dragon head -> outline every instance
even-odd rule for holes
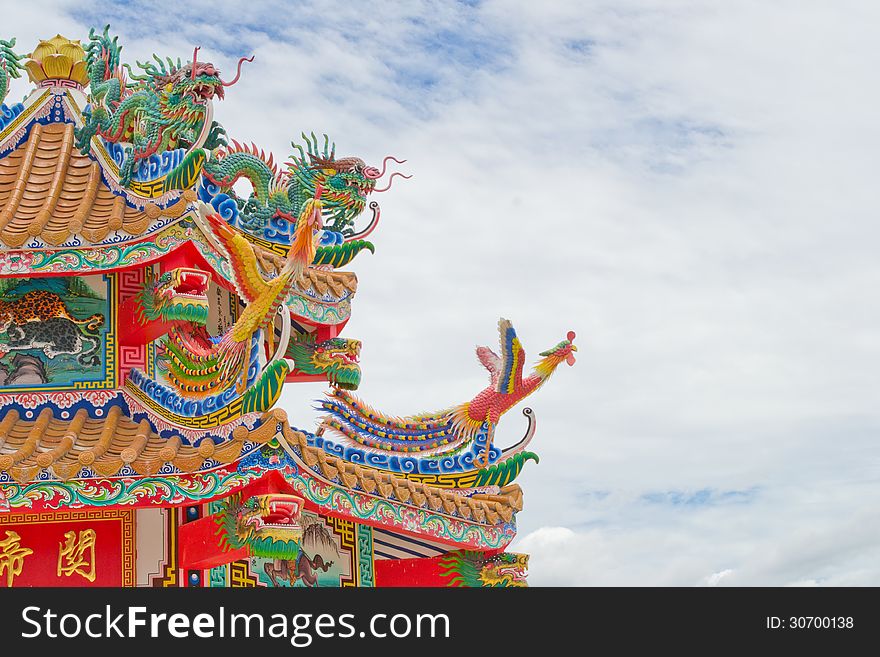
[[[222,100],[225,93],[223,88],[234,85],[240,77],[243,61],[253,61],[253,57],[239,59],[236,77],[228,83],[221,79],[219,70],[210,62],[202,62],[197,60],[199,48],[194,48],[193,61],[184,65],[177,64],[167,69],[158,57],[159,67],[151,62],[145,64],[138,62],[139,66],[149,75],[153,77],[153,84],[164,93],[169,105],[178,105],[182,104],[200,112],[209,101],[215,98]],[[139,80],[146,79],[140,76],[132,76]]]
[[[269,533],[273,530],[294,532],[303,530],[299,522],[303,499],[298,496],[279,494],[253,496],[247,499],[239,508],[237,524],[240,530],[249,537]]]
[[[187,268],[179,268],[163,273],[151,282],[146,284],[138,296],[139,302],[139,320],[141,324],[154,320],[159,320],[168,322],[181,321],[190,322],[197,325],[204,325],[208,322],[209,307],[207,295],[208,274],[199,270]]]
[[[249,553],[255,556],[263,556],[277,558],[289,558],[297,554],[304,530],[301,521],[301,513],[304,500],[299,496],[281,494],[251,496],[238,507],[235,522],[237,543],[248,545]]]
[[[388,155],[384,160],[381,170],[366,164],[361,158],[355,157],[336,158],[335,153],[335,144],[328,150],[329,138],[324,134],[324,148],[320,151],[314,133],[310,138],[304,134],[307,150],[293,142],[292,146],[299,151],[299,156],[294,155],[289,165],[288,175],[299,183],[308,196],[314,196],[319,189],[328,227],[335,231],[341,231],[352,226],[355,220],[365,209],[368,196],[374,192],[383,192],[389,189],[394,176],[411,177],[397,172],[392,173],[383,187],[377,188],[378,183],[385,174],[389,159],[401,165],[404,161]]]
[[[440,577],[445,578],[447,587],[527,587],[526,580],[529,556],[524,554],[501,552],[490,556],[481,552],[470,550],[455,550],[439,557]]]
[[[304,499],[295,495],[279,494],[255,495],[242,500],[242,494],[236,493],[222,501],[223,507],[214,517],[223,550],[237,549],[246,547],[250,555],[286,559],[296,558],[304,530],[301,520]]]
[[[483,586],[490,587],[504,586],[513,587],[523,587],[527,586],[526,578],[527,574],[529,555],[518,553],[508,553],[504,552],[487,558],[479,572],[479,578]]]
[[[172,76],[172,92],[183,98],[187,98],[193,104],[203,105],[216,97],[222,100],[224,96],[224,89],[219,76],[219,72],[212,63],[193,62],[176,71]]]
[[[333,338],[317,343],[312,335],[305,335],[291,341],[286,356],[294,360],[296,369],[307,374],[326,374],[329,383],[338,388],[353,390],[358,388],[361,376],[359,361],[361,344],[359,340],[343,338]]]

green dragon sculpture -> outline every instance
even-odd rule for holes
[[[208,321],[209,311],[208,299],[205,295],[209,276],[200,270],[185,268],[178,268],[161,274],[153,281],[145,285],[136,296],[138,321],[142,325],[155,320],[166,322],[182,321],[202,325]]]
[[[263,569],[275,587],[285,581],[292,587],[298,580],[308,587],[317,587],[319,571],[326,572],[335,564],[332,560],[327,561],[319,554],[309,557],[303,548],[304,522],[301,514],[304,499],[293,495],[279,494],[256,495],[243,501],[239,493],[222,500],[219,512],[214,516],[215,534],[219,539],[220,548],[225,552],[246,549],[248,556],[272,559],[264,564]]]
[[[529,556],[525,554],[504,552],[489,556],[480,552],[465,550],[458,550],[446,554],[440,560],[440,576],[447,579],[447,587],[527,587],[526,579]]]
[[[252,235],[276,245],[288,245],[304,203],[310,199],[320,198],[324,217],[324,234],[313,264],[336,267],[345,266],[362,250],[374,251],[374,244],[364,239],[375,227],[379,218],[378,204],[372,202],[373,218],[366,230],[355,233],[354,222],[367,206],[367,198],[371,193],[387,191],[394,176],[411,177],[397,172],[392,173],[385,188],[376,188],[377,183],[385,174],[387,161],[406,162],[390,156],[385,158],[382,170],[367,165],[362,159],[355,157],[336,158],[334,145],[325,134],[323,148],[319,146],[317,136],[302,134],[306,147],[291,142],[297,153],[292,156],[287,169],[279,172],[273,157],[257,149],[234,141],[230,147],[216,149],[203,169],[203,180],[199,190],[199,199],[212,205],[224,218]],[[253,190],[247,199],[238,198],[232,186],[241,179],[248,180]]]
[[[340,338],[333,338],[317,343],[314,335],[306,334],[291,340],[286,353],[287,358],[293,359],[297,371],[306,374],[325,374],[330,384],[338,388],[354,390],[359,386],[361,375],[359,360],[361,345],[359,340]]]
[[[99,36],[91,29],[89,35],[90,41],[86,48],[90,86],[90,108],[85,113],[86,123],[76,131],[76,144],[83,154],[90,153],[92,138],[97,135],[111,142],[126,142],[125,158],[120,168],[120,185],[130,185],[137,163],[154,154],[180,147],[210,146],[209,139],[216,142],[219,138],[216,124],[207,124],[210,118],[209,101],[215,98],[224,99],[224,89],[238,81],[243,61],[252,61],[253,57],[239,59],[237,76],[231,82],[224,82],[214,64],[197,61],[198,47],[194,50],[192,63],[184,64],[154,57],[156,64],[136,62],[144,74],[136,74],[120,60],[121,47],[117,43],[117,37],[109,38],[109,24]],[[127,82],[123,68],[127,69],[133,83]]]
[[[20,78],[24,68],[21,63],[22,57],[16,54],[13,49],[17,40],[13,38],[7,41],[0,39],[0,104],[4,101],[9,91],[9,83],[12,78]]]
[[[216,529],[215,533],[219,538],[221,549],[231,551],[246,547],[250,556],[266,557],[275,559],[294,560],[298,557],[304,529],[300,521],[300,515],[304,500],[297,496],[281,494],[258,495],[242,500],[240,493],[224,499],[220,510],[215,516]]]

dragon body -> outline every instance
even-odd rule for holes
[[[210,136],[205,126],[210,116],[209,101],[224,98],[224,87],[233,84],[238,78],[228,83],[221,80],[220,73],[213,64],[197,61],[197,47],[191,63],[184,64],[154,57],[156,63],[138,63],[144,74],[129,74],[135,82],[128,82],[120,58],[121,49],[115,37],[110,39],[108,25],[100,35],[91,30],[86,51],[90,84],[90,107],[85,114],[86,122],[76,131],[76,144],[83,154],[89,154],[93,137],[99,136],[110,142],[128,144],[119,174],[120,184],[127,186],[131,181],[137,164],[154,154],[180,147],[190,147]],[[238,74],[241,69],[242,59],[238,66]]]
[[[3,103],[9,91],[9,84],[12,78],[20,78],[21,74],[24,69],[21,63],[22,57],[16,54],[13,49],[17,40],[13,38],[7,41],[0,39],[0,103]]]
[[[440,577],[445,579],[448,587],[527,587],[526,581],[529,556],[524,554],[503,552],[490,556],[480,552],[465,550],[458,550],[444,555],[439,559]]]
[[[325,134],[324,147],[320,149],[316,136],[302,134],[307,147],[292,143],[297,152],[285,170],[279,171],[274,159],[255,147],[234,143],[230,147],[216,150],[211,160],[205,164],[199,193],[201,200],[209,203],[225,218],[252,235],[282,245],[289,244],[295,232],[296,220],[308,199],[320,198],[325,229],[314,261],[315,265],[344,266],[363,250],[374,251],[373,243],[355,238],[354,223],[366,207],[370,193],[387,190],[375,187],[385,172],[367,165],[360,157],[335,157],[335,144],[331,147]],[[238,198],[232,186],[242,178],[250,183],[253,193],[246,199]],[[373,226],[378,219],[378,205],[371,204],[374,210]]]
[[[247,306],[238,319],[219,336],[211,336],[206,329],[208,276],[198,270],[179,269],[168,272],[144,287],[138,298],[140,324],[158,320],[168,325],[163,341],[164,351],[160,363],[172,388],[183,397],[198,398],[219,394],[235,385],[237,394],[245,396],[245,409],[267,408],[278,397],[280,385],[291,366],[285,358],[274,359],[265,369],[258,384],[245,391],[254,343],[263,334],[271,342],[275,317],[294,283],[301,278],[314,254],[317,236],[321,228],[320,201],[313,200],[305,205],[302,220],[284,265],[274,278],[264,279],[258,265],[253,246],[237,231],[209,211],[204,204],[200,204],[200,220],[206,232],[226,254],[230,262],[237,293]]]
[[[208,275],[200,271],[180,268],[165,273],[146,285],[138,296],[138,320],[140,324],[156,321],[167,325],[167,332],[162,342],[164,349],[159,363],[172,387],[181,394],[192,397],[204,397],[226,389],[242,376],[249,354],[249,344],[242,340],[234,340],[227,336],[236,328],[235,324],[217,339],[208,334],[206,327],[209,314],[207,292]],[[237,332],[242,333],[246,330],[243,323]]]

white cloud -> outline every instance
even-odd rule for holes
[[[713,573],[706,578],[706,586],[718,586],[722,579],[735,572],[731,569],[726,569],[718,572]]]
[[[880,580],[880,562],[877,558],[880,541],[879,495],[875,486],[840,482],[836,489],[809,488],[781,486],[762,493],[747,503],[729,503],[722,494],[704,504],[657,503],[640,496],[617,493],[591,498],[590,520],[575,529],[549,525],[520,536],[510,549],[530,553],[530,584],[540,586],[556,585],[767,586],[840,585],[863,585]]]
[[[186,56],[195,43],[226,72],[239,54],[258,55],[215,113],[233,136],[285,154],[301,130],[328,132],[343,152],[376,162],[389,152],[409,159],[405,168],[416,176],[383,195],[376,254],[355,260],[361,287],[346,334],[364,339],[362,395],[384,410],[400,413],[443,407],[472,395],[488,382],[473,356],[473,344],[494,343],[497,317],[511,317],[531,357],[573,329],[578,332],[579,363],[562,371],[528,403],[537,411],[539,465],[529,464],[520,480],[526,492],[520,544],[532,550],[533,583],[698,584],[728,570],[717,584],[880,584],[880,574],[869,556],[879,541],[864,510],[878,501],[877,406],[880,308],[871,295],[880,280],[875,248],[880,232],[874,217],[876,161],[876,8],[864,3],[629,2],[478,3],[476,7],[438,3],[350,5],[251,3],[245,16],[235,3],[174,3],[174,11],[61,3],[18,4],[5,23],[25,50],[40,35],[86,36],[85,22],[112,20],[130,60],[156,52]],[[705,490],[760,491],[755,501],[698,508],[645,504],[644,493]],[[296,424],[313,425],[310,403],[322,387],[303,384],[282,398]],[[512,443],[525,427],[515,411],[500,425],[500,441]]]

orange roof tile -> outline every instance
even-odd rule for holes
[[[59,418],[47,407],[33,420],[24,420],[15,409],[5,409],[0,420],[0,471],[8,471],[11,477],[20,483],[32,481],[44,468],[63,481],[75,477],[83,467],[88,467],[100,476],[114,476],[128,463],[136,473],[144,476],[155,474],[168,462],[184,472],[192,472],[199,469],[208,457],[227,464],[239,458],[245,440],[265,442],[274,435],[274,431],[234,431],[231,439],[216,446],[211,440],[204,440],[196,447],[184,445],[179,437],[162,438],[152,431],[146,419],[136,423],[123,413],[120,407],[112,406],[103,418],[91,418],[83,408],[68,419]]]
[[[347,488],[357,488],[367,493],[381,497],[459,517],[481,523],[493,525],[503,520],[509,522],[515,513],[523,508],[523,497],[521,488],[515,483],[502,488],[497,496],[481,494],[467,496],[449,488],[441,488],[417,482],[369,467],[358,465],[328,454],[321,449],[309,445],[306,435],[291,429],[282,410],[276,408],[273,412],[282,423],[285,439],[299,454],[306,465],[319,471],[322,476]]]
[[[68,123],[55,123],[47,125],[34,124],[26,142],[0,161],[0,242],[11,247],[21,247],[33,237],[38,237],[51,245],[61,245],[73,235],[81,235],[92,243],[102,240],[113,230],[121,229],[132,235],[141,235],[159,214],[178,216],[185,210],[185,201],[163,210],[151,205],[143,211],[128,207],[121,196],[114,195],[101,179],[100,165],[88,157],[80,154],[74,144],[74,126]]]
[[[321,296],[331,292],[338,298],[342,297],[346,292],[355,293],[357,289],[357,275],[353,272],[318,269],[312,266],[304,274],[304,279],[299,287],[305,291],[308,287]],[[285,258],[277,254],[267,250],[256,244],[252,244],[258,263],[268,277],[276,276],[284,266]]]
[[[51,408],[45,408],[34,420],[23,420],[15,409],[6,409],[0,417],[0,472],[5,471],[18,483],[32,482],[44,468],[63,481],[76,477],[83,467],[88,467],[100,477],[113,477],[127,464],[141,476],[153,476],[168,462],[183,472],[196,472],[208,458],[228,464],[240,458],[245,441],[264,444],[276,435],[276,426],[280,421],[284,438],[307,466],[326,479],[345,488],[360,490],[371,495],[489,525],[511,520],[514,513],[522,509],[522,491],[518,485],[512,484],[501,489],[498,495],[474,495],[469,497],[453,489],[439,488],[345,461],[308,444],[306,435],[290,428],[284,410],[274,409],[265,413],[263,424],[253,431],[238,426],[229,440],[216,445],[208,438],[196,446],[184,445],[179,437],[162,438],[152,431],[147,421],[134,422],[117,406],[112,406],[103,418],[91,418],[83,408],[67,420],[57,417]]]

